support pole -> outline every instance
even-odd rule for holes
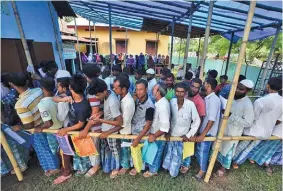
[[[27,61],[28,64],[30,68],[32,68],[33,74],[34,72],[34,68],[33,64],[29,50],[27,42],[25,36],[21,21],[17,6],[15,1],[13,1],[15,0],[11,1],[12,6],[16,21],[20,35],[21,40],[25,54]]]
[[[125,55],[127,55],[127,29],[126,27],[125,36]]]
[[[251,27],[253,17],[256,5],[256,1],[250,1],[250,5],[247,19],[244,31],[244,33],[240,50],[237,61],[237,64],[235,72],[231,89],[229,95],[224,115],[219,131],[217,139],[209,165],[207,171],[204,181],[208,184],[215,162],[222,142],[221,138],[222,139],[224,135],[225,129],[226,128],[234,97],[239,77],[241,71],[241,67],[243,62],[246,48],[249,35]]]
[[[91,22],[89,19],[89,29],[90,35],[89,33],[90,37],[90,53],[92,54],[92,58],[93,56],[92,52],[93,54],[92,46],[92,42],[91,29]]]
[[[201,66],[199,78],[202,80],[203,80],[204,75],[203,77],[204,68],[207,52],[208,46],[208,42],[210,31],[211,22],[213,9],[214,1],[215,0],[211,0],[209,4],[208,15],[206,26],[204,42],[204,45],[202,55],[200,62],[200,66]]]
[[[23,180],[23,176],[21,171],[15,158],[8,143],[6,138],[3,133],[1,129],[1,143],[12,165],[16,175],[19,181],[22,181]],[[14,2],[13,0],[12,2]]]
[[[108,8],[109,12],[109,42],[110,56],[112,55],[112,30],[111,15],[111,7],[110,4]],[[111,63],[111,69],[112,67],[112,61]]]
[[[95,45],[95,52],[98,53],[98,46],[97,48],[98,44],[97,46],[96,32],[95,22],[93,23],[94,25],[94,35],[95,43],[94,41]]]
[[[66,70],[65,62],[63,56],[63,51],[62,51],[63,49],[62,44],[59,39],[58,34],[59,33],[60,35],[60,31],[57,31],[57,27],[55,23],[53,13],[52,15],[51,7],[52,5],[50,1],[49,0],[48,5],[50,14],[53,27],[54,34],[56,42],[56,46],[59,54],[60,64],[62,69],[65,70]],[[57,19],[56,22],[57,24]]]
[[[198,50],[197,63],[196,65],[198,68],[199,64],[199,59],[200,49],[201,35],[199,37]]]
[[[180,37],[179,53],[178,58],[178,66],[180,62],[180,57],[181,49],[183,41]]]
[[[78,38],[78,33],[76,21],[76,18],[74,17],[75,28],[77,39],[77,47],[79,55],[80,68],[82,71],[82,64],[81,55],[80,52],[81,54],[80,50],[80,46]]]
[[[278,40],[278,35],[279,37],[281,27],[278,27],[275,34],[272,44],[268,57],[266,63],[266,67],[264,68],[263,75],[262,75],[260,84],[259,89],[257,93],[258,96],[260,96],[262,89],[263,91],[265,87],[263,87],[264,85],[268,70],[273,56],[277,40]]]
[[[175,22],[175,18],[174,17],[172,21],[171,34],[171,44],[170,59],[170,63],[169,68],[171,68],[172,63],[173,49],[174,35]]]
[[[231,37],[229,48],[227,60],[226,62],[225,75],[227,75],[228,70],[229,66],[230,56],[233,44],[234,32],[232,32]]]
[[[192,6],[190,9],[190,16],[189,20],[190,18],[188,29],[187,38],[184,57],[183,63],[184,67],[183,72],[184,70],[183,75],[184,80],[185,78],[187,68],[188,52],[190,43],[190,39],[192,26],[193,13]]]

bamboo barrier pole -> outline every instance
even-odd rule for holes
[[[221,144],[222,140],[221,140],[224,135],[225,129],[226,128],[234,97],[239,77],[241,71],[241,67],[243,62],[246,48],[249,35],[251,27],[253,17],[256,5],[256,0],[254,1],[250,1],[250,4],[246,23],[242,40],[240,51],[237,62],[236,70],[234,76],[232,86],[229,95],[227,103],[224,114],[216,142],[211,159],[210,160],[209,164],[204,181],[208,183],[215,163]]]
[[[224,141],[239,140],[259,140],[258,138],[249,136],[237,136],[233,137],[223,137],[220,139]],[[116,134],[112,134],[108,136],[108,138],[123,139],[134,139],[138,136],[136,135],[128,135]],[[58,132],[58,130],[57,130],[46,129],[41,132],[51,133],[55,133],[54,134]],[[180,137],[170,137],[170,141],[181,141],[184,140]],[[206,141],[215,141],[218,139],[215,137],[207,137],[203,140]],[[89,135],[93,137],[98,137],[102,134],[100,133],[94,133],[90,132]],[[69,135],[79,135],[79,131],[73,131],[66,133]],[[282,139],[279,137],[273,136],[268,139],[264,139],[267,140],[278,140]],[[160,136],[162,137],[158,137],[157,140],[161,140],[165,141],[166,140],[164,136]],[[32,133],[34,132],[34,129],[29,129],[31,130],[25,130]],[[148,136],[144,136],[142,139],[144,140],[148,139]]]
[[[96,35],[96,31],[95,22],[93,22],[94,27],[93,25],[94,29],[94,36],[95,42],[94,40],[95,46],[95,51],[97,55],[98,51],[97,42]]]
[[[4,134],[1,129],[1,143],[12,165],[16,175],[19,181],[22,181],[23,180],[23,176],[21,171],[15,158],[13,153],[12,152],[10,147]]]
[[[203,80],[203,75],[205,62],[208,48],[208,41],[210,33],[210,29],[212,16],[214,1],[215,0],[211,0],[209,4],[208,14],[206,26],[205,32],[204,45],[202,55],[200,62],[200,66],[201,66],[200,70],[199,79]]]
[[[26,40],[25,35],[21,21],[17,6],[15,1],[13,0],[11,2],[13,10],[15,17],[15,18],[18,28],[21,40],[25,54],[27,60],[28,66],[32,68],[32,74],[34,74],[34,68],[31,56],[28,45]]]
[[[89,36],[90,40],[90,50],[91,56],[93,59],[93,54],[92,43],[92,39],[91,32],[92,34],[91,27],[91,21],[89,17],[89,34],[90,38]]]

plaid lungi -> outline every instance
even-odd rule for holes
[[[54,154],[54,155],[58,153],[58,151],[59,145],[55,135],[50,133],[47,133],[47,140],[49,145],[50,151],[51,149],[52,154]]]
[[[272,158],[267,161],[267,164],[278,165],[282,165],[282,146],[281,144],[280,146],[272,157]],[[280,143],[282,144],[282,142]]]
[[[254,149],[259,143],[260,145],[261,140],[256,140],[254,141],[241,141],[238,145],[236,149],[235,156],[234,154],[233,162],[237,164],[241,164],[245,162],[245,160],[252,156],[255,150]]]
[[[166,142],[164,141],[155,141],[158,147],[158,149],[152,165],[149,164],[149,171],[152,173],[157,173],[161,165],[163,154],[163,153],[165,146]]]
[[[203,142],[197,143],[196,155],[198,163],[199,163],[200,167],[201,170],[205,172],[206,172],[208,166],[208,162],[209,158],[210,150],[212,143],[213,142],[207,141]]]
[[[130,147],[121,147],[121,166],[126,169],[129,169],[130,167],[131,156]],[[123,139],[122,138],[121,143],[124,142],[130,142],[132,141],[127,139]]]
[[[81,157],[76,154],[73,157],[73,167],[75,171],[87,172],[90,167],[91,167],[91,163],[89,157]]]
[[[100,156],[98,155],[91,155],[93,156],[89,156],[90,161],[92,166],[94,167],[98,165],[100,165]],[[100,150],[100,139],[96,137],[91,137],[96,148],[99,153]]]
[[[254,148],[254,152],[252,156],[248,158],[251,160],[254,160],[257,164],[262,165],[268,160],[272,158],[272,157],[280,146],[281,146],[281,141],[279,140],[265,140],[267,141],[262,141]]]
[[[34,144],[34,148],[36,152],[38,159],[43,170],[46,171],[50,170],[59,169],[59,158],[57,154],[53,155],[51,151],[47,140],[47,136],[46,133],[35,133],[31,136],[33,136]]]
[[[119,140],[111,138],[106,138],[108,139],[103,139],[99,140],[101,141],[101,159],[103,170],[105,173],[109,173],[113,170],[119,170],[120,166],[120,147]]]
[[[171,142],[167,142],[166,150],[166,154],[164,159],[162,167],[168,170],[171,176],[174,177],[178,176],[179,171],[183,161],[182,158],[183,146],[183,142],[177,141],[173,141]]]
[[[226,156],[223,156],[220,151],[218,154],[217,159],[217,161],[226,169],[230,169],[233,158],[233,152],[235,144],[234,144],[227,154]]]

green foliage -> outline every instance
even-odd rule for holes
[[[252,61],[255,58],[262,60],[268,59],[267,58],[274,38],[273,36],[265,39],[247,43],[246,53],[246,57],[248,61]],[[230,41],[220,35],[210,36],[208,47],[208,53],[217,54],[221,57],[223,57],[227,54],[229,49]],[[184,55],[186,43],[184,39],[183,43],[179,41],[174,45],[177,52],[178,53],[180,52],[182,57]],[[189,50],[190,52],[194,51],[197,52],[199,44],[199,39],[191,39],[190,42]],[[281,32],[278,38],[275,50],[275,53],[282,53],[282,34]],[[231,53],[234,54],[238,54],[240,49],[241,41],[240,39],[235,45],[234,43],[232,49]],[[203,48],[203,43],[204,39],[202,37],[201,42],[200,51],[200,55],[201,55]],[[181,48],[180,47],[180,43],[182,43]]]

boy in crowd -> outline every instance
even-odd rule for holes
[[[98,123],[102,124],[101,129],[102,127],[102,133],[100,136],[101,146],[100,153],[102,162],[103,170],[106,174],[111,172],[110,178],[115,178],[118,174],[120,167],[120,150],[118,140],[111,138],[106,138],[112,134],[116,134],[122,129],[123,119],[120,110],[120,103],[116,95],[112,92],[107,89],[107,85],[103,80],[99,79],[94,79],[91,83],[91,90],[88,94],[95,95],[100,101],[104,101],[104,111],[97,115],[93,116],[91,118],[96,124]],[[104,117],[103,119],[99,118],[103,115]]]
[[[227,85],[228,76],[227,75],[224,75],[220,76],[220,84],[216,87],[215,92],[216,95],[220,95],[219,94],[224,86]]]
[[[38,104],[43,97],[43,93],[41,89],[38,88],[30,89],[27,87],[28,81],[27,75],[23,73],[12,73],[9,84],[14,89],[19,93],[19,98],[15,106],[16,111],[20,118],[23,125],[19,125],[13,126],[14,130],[26,129],[30,129],[35,128],[41,126],[42,120],[40,116],[40,112],[38,108]],[[50,149],[48,142],[46,133],[40,133],[34,133],[33,136],[34,148],[41,166],[47,176],[52,175],[50,174],[56,173],[59,168],[59,161],[58,156],[53,154]]]
[[[169,141],[171,136],[182,137],[184,141],[188,141],[190,137],[195,136],[198,130],[200,123],[200,119],[196,108],[193,102],[185,98],[186,92],[187,92],[187,88],[185,83],[178,83],[175,87],[176,97],[178,98],[173,98],[170,103],[171,109],[171,125],[170,132],[166,136],[167,141]],[[181,173],[185,173],[189,170],[191,158],[190,160],[190,156],[183,160],[182,154],[183,150],[183,142],[177,141],[172,141],[167,143],[167,148],[165,153],[166,153],[163,164],[163,168],[167,169],[172,177],[176,177],[181,169]]]
[[[57,119],[57,111],[58,113],[57,107],[57,103],[56,103],[52,100],[53,96],[53,92],[55,88],[55,83],[53,79],[51,78],[41,78],[40,82],[44,97],[41,99],[38,105],[38,108],[40,112],[41,118],[43,120],[43,124],[35,128],[35,132],[41,132],[45,129],[48,129],[57,130],[63,127],[63,123]],[[47,133],[47,139],[50,149],[51,150],[53,155],[58,155],[58,143],[56,138],[55,135],[51,134],[52,133]],[[51,175],[59,173],[60,171],[58,168],[57,170],[51,171],[48,172],[48,175]],[[59,156],[58,158],[58,164],[59,162]]]
[[[80,130],[84,128],[87,120],[90,116],[91,109],[88,101],[84,96],[84,92],[87,85],[86,79],[81,74],[75,74],[70,80],[70,87],[71,97],[67,97],[61,98],[60,102],[69,102],[70,106],[68,115],[69,121],[68,127],[60,129],[57,133],[59,136],[63,136],[67,134],[67,133],[71,131]],[[79,157],[76,153],[73,159],[73,165],[77,175],[82,175],[86,173],[90,166],[89,157]],[[63,156],[64,164],[64,168],[63,175],[59,176],[58,178],[54,180],[54,184],[59,184],[67,180],[72,176],[72,172],[71,163],[72,157],[64,154]]]

